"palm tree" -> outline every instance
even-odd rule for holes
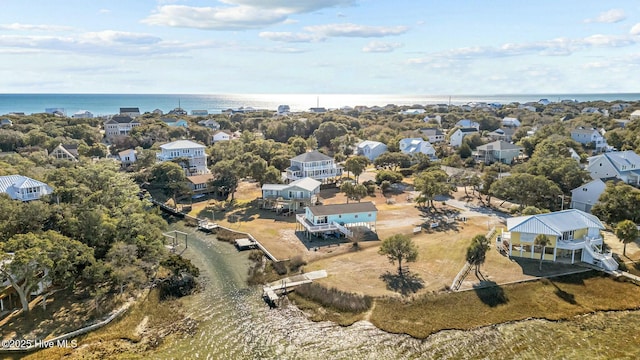
[[[617,224],[615,231],[616,235],[624,245],[623,250],[623,256],[626,256],[626,244],[633,242],[638,238],[639,234],[638,228],[634,222],[629,220],[623,220]]]
[[[539,270],[541,271],[542,263],[544,257],[546,246],[550,244],[551,242],[547,237],[547,236],[543,234],[540,234],[535,237],[534,241],[534,245],[542,247],[539,266]]]
[[[487,238],[483,235],[476,235],[471,241],[471,243],[467,249],[466,259],[469,264],[475,266],[475,271],[476,277],[479,277],[479,269],[481,265],[485,262],[486,257],[486,253],[489,248],[489,242]]]

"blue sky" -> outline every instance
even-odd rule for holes
[[[488,1],[380,0],[98,0],[0,0],[0,93],[141,93],[244,94],[293,93],[430,94],[434,95],[543,94],[610,92],[640,92],[640,2],[587,0],[524,1],[502,0]]]

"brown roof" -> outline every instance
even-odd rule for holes
[[[324,216],[338,214],[358,213],[371,212],[377,212],[377,208],[373,202],[364,202],[360,203],[337,204],[314,206],[310,206],[309,209],[313,214],[315,216]]]
[[[203,175],[199,175],[189,176],[188,175],[187,180],[194,184],[201,184],[206,183],[210,180],[214,178],[212,174],[201,174]]]

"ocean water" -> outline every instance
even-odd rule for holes
[[[554,101],[573,99],[581,102],[602,100],[603,101],[640,101],[640,93],[608,93],[606,94],[534,94],[446,96],[418,95],[324,94],[320,95],[308,94],[265,94],[219,95],[169,94],[0,94],[0,115],[15,112],[21,112],[28,114],[45,112],[45,108],[62,108],[68,116],[80,111],[88,110],[96,116],[118,114],[120,107],[138,107],[142,113],[159,109],[166,113],[174,108],[181,107],[189,112],[193,110],[205,110],[214,114],[230,108],[250,107],[275,111],[280,104],[288,104],[292,111],[305,111],[312,107],[339,108],[346,106],[383,106],[388,104],[405,105],[409,106],[414,104],[425,105],[440,103],[448,103],[459,105],[474,102],[483,102],[507,104],[513,102],[521,103],[543,99]]]

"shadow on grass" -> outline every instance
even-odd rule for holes
[[[567,292],[558,287],[553,281],[549,281],[556,289],[554,292],[555,295],[566,302],[573,305],[577,305],[578,304],[576,300],[575,299],[575,295]]]
[[[479,299],[485,304],[491,307],[496,307],[500,305],[505,304],[509,301],[502,287],[498,286],[494,281],[481,281],[480,283],[473,286],[474,289]]]
[[[397,292],[401,293],[403,295],[407,295],[415,293],[424,287],[424,282],[417,274],[407,273],[403,275],[400,275],[396,273],[391,273],[387,271],[379,277],[386,283],[388,289]]]

